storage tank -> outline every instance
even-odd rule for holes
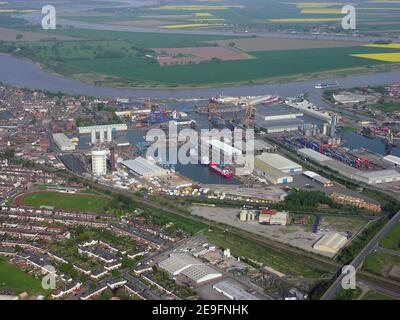
[[[241,222],[243,222],[247,221],[247,212],[246,210],[242,210],[240,213],[239,217]]]
[[[328,122],[327,124],[326,122],[322,124],[322,134],[325,136],[329,135],[328,134],[328,125],[329,127]]]

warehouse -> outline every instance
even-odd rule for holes
[[[304,158],[313,160],[314,161],[319,163],[322,162],[330,160],[332,160],[333,159],[312,149],[308,148],[303,148],[298,150],[298,154]]]
[[[57,133],[53,134],[53,139],[56,144],[60,150],[64,152],[67,151],[73,151],[77,148],[76,147],[66,135],[62,133]]]
[[[296,118],[297,119],[287,120],[272,120],[266,121],[263,119],[261,120],[257,119],[256,124],[260,127],[265,131],[268,133],[279,133],[286,132],[297,131],[302,127],[304,123],[303,121]]]
[[[352,167],[343,162],[336,160],[309,148],[303,148],[298,150],[298,154],[304,158],[312,160],[318,163],[322,166],[328,166],[331,170],[339,172],[342,175],[351,179],[355,179],[354,176],[360,173],[360,170]]]
[[[209,266],[203,263],[199,260],[187,254],[183,253],[172,253],[167,259],[160,262],[159,267],[167,272],[173,276],[177,276],[181,274],[185,276],[194,282],[198,284],[208,281],[216,279],[222,277],[222,274]]]
[[[260,300],[257,297],[249,293],[242,288],[238,285],[230,280],[225,280],[213,285],[213,288],[217,291],[225,296],[231,300]]]
[[[332,255],[336,254],[347,242],[347,238],[344,236],[336,232],[329,232],[326,234],[315,243],[313,247],[316,251],[320,251],[320,252]]]
[[[256,158],[255,161],[255,166],[256,170],[259,175],[264,177],[270,182],[273,184],[285,184],[292,183],[294,178],[290,176],[260,160]]]
[[[122,164],[135,174],[136,174],[145,178],[148,178],[156,176],[163,176],[168,174],[168,171],[160,167],[153,162],[146,159],[142,157],[137,157],[136,159],[123,161]]]
[[[400,169],[400,157],[395,156],[391,155],[388,155],[382,158],[383,160],[391,165],[396,166],[394,167],[399,167]]]
[[[273,145],[265,141],[259,139],[255,139],[257,140],[254,140],[254,148],[255,154],[260,154],[264,152],[276,152],[277,150],[277,146],[275,145]]]
[[[333,186],[333,184],[331,180],[327,179],[316,173],[311,171],[306,171],[302,174],[314,181],[320,184],[324,187],[329,187]]]
[[[400,181],[400,174],[398,171],[394,170],[379,170],[377,171],[362,172],[353,176],[353,179],[368,184],[380,184],[393,182]]]
[[[256,157],[256,163],[258,162],[260,167],[265,166],[269,166],[281,171],[285,173],[294,173],[301,172],[302,170],[302,166],[278,154],[274,153],[264,153]]]
[[[259,223],[261,224],[280,225],[284,226],[287,224],[289,216],[288,212],[281,212],[273,210],[270,210],[263,208],[260,212],[258,219]]]

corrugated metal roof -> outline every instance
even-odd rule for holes
[[[137,159],[123,161],[122,164],[128,168],[129,169],[140,175],[144,176],[155,175],[166,174],[167,172],[168,171],[158,166],[154,163],[148,160],[141,157],[135,158]]]
[[[257,159],[266,163],[280,170],[299,169],[303,168],[298,164],[278,154],[274,153],[264,153],[256,157]]]
[[[257,297],[247,292],[238,286],[234,283],[228,280],[225,280],[213,285],[213,288],[219,291],[224,293],[229,296],[233,298],[233,300],[260,300]]]
[[[395,156],[391,155],[386,155],[388,156],[383,157],[383,160],[385,160],[392,163],[400,166],[400,157]]]
[[[308,148],[303,148],[298,150],[298,153],[302,155],[312,159],[316,161],[322,162],[324,161],[331,160],[333,159],[320,153],[312,149]]]

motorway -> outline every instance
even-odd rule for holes
[[[394,227],[399,223],[400,219],[400,212],[399,210],[373,238],[361,251],[353,260],[350,264],[352,266],[357,270],[361,265],[365,259],[368,255],[376,250],[380,242],[392,229]],[[335,298],[337,292],[341,287],[341,283],[346,274],[340,274],[329,288],[321,298],[321,300],[331,300]]]

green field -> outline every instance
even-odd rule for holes
[[[266,2],[262,0],[238,0],[233,3],[241,7],[230,8],[228,3],[202,3],[192,0],[177,0],[168,5],[174,5],[172,9],[153,7],[136,10],[128,8],[105,8],[86,12],[65,13],[65,17],[74,20],[103,24],[121,21],[161,22],[170,20],[178,24],[186,24],[207,23],[207,19],[222,19],[228,25],[224,27],[230,31],[240,31],[242,36],[236,35],[229,36],[173,33],[174,29],[163,33],[154,26],[154,32],[140,32],[112,31],[72,28],[49,31],[49,39],[53,34],[70,36],[81,40],[59,41],[50,40],[33,42],[0,42],[0,52],[6,52],[17,56],[29,58],[39,63],[49,71],[104,86],[133,87],[163,87],[168,88],[247,84],[306,79],[314,79],[318,77],[338,76],[369,71],[385,71],[393,65],[385,62],[350,56],[352,54],[365,54],[399,52],[394,49],[356,47],[263,51],[253,52],[249,49],[243,49],[243,60],[225,61],[221,58],[213,59],[209,57],[199,64],[180,64],[179,59],[173,61],[177,65],[160,66],[152,48],[173,48],[214,46],[213,40],[234,40],[243,37],[243,31],[247,30],[247,37],[260,30],[286,30],[308,31],[314,26],[338,25],[329,32],[343,32],[338,22],[308,23],[294,23],[291,19],[308,19],[341,18],[341,13],[324,13],[323,10],[337,10],[341,8],[341,4],[319,2],[314,5],[299,3],[288,3],[276,0]],[[392,23],[400,14],[400,10],[389,10],[392,15],[392,19],[382,19],[385,5],[366,3],[368,10],[357,11],[358,30],[379,31],[389,27],[396,28],[400,26]],[[269,19],[286,19],[286,22],[273,23]],[[30,31],[45,32],[37,27]],[[323,12],[303,12],[304,9],[318,11]],[[176,7],[192,5],[189,9]],[[247,53],[252,59],[245,59]],[[396,6],[400,9],[400,4],[390,4]],[[229,6],[222,9],[217,6]]]
[[[391,269],[395,265],[400,266],[400,257],[379,252],[375,252],[369,255],[368,255],[364,262],[362,269],[369,272],[377,274],[382,276],[387,277]]]
[[[111,200],[107,197],[94,195],[84,194],[70,194],[46,191],[40,192],[23,195],[20,198],[21,204],[24,205],[37,207],[44,206],[52,207],[60,209],[71,210],[88,211],[92,212],[103,213],[105,208],[107,207]]]
[[[381,247],[393,250],[400,251],[400,224],[397,224],[387,235],[381,242],[380,245]]]
[[[372,291],[369,291],[363,298],[363,300],[396,300],[396,299],[389,296],[385,295],[384,294]]]
[[[21,270],[9,263],[4,259],[0,257],[0,291],[6,290],[5,291],[9,290],[15,292],[15,294],[19,294],[23,292],[26,292],[31,295],[40,294],[46,294],[46,292],[41,285],[41,281],[31,276],[27,273]]]
[[[350,289],[346,290],[342,288],[338,291],[334,299],[337,300],[355,300],[360,296],[361,292],[362,292],[360,288],[356,287],[356,289]]]
[[[251,52],[254,59],[246,60],[228,61],[183,65],[161,66],[151,58],[145,56],[155,54],[148,48],[155,47],[163,47],[169,43],[168,47],[200,46],[199,42],[194,40],[188,40],[184,37],[172,37],[172,43],[168,40],[172,35],[165,35],[161,38],[142,39],[142,33],[135,43],[125,39],[115,40],[67,41],[54,43],[50,41],[44,41],[16,44],[6,44],[0,45],[0,51],[9,51],[9,46],[20,49],[17,55],[30,58],[42,64],[47,68],[58,73],[101,84],[125,86],[141,86],[146,85],[165,86],[206,86],[218,84],[247,83],[259,82],[288,77],[309,77],[313,74],[353,68],[365,68],[384,64],[384,62],[353,57],[349,54],[376,53],[382,52],[383,48],[357,47],[289,50],[275,51]],[[119,32],[113,37],[120,37]]]

